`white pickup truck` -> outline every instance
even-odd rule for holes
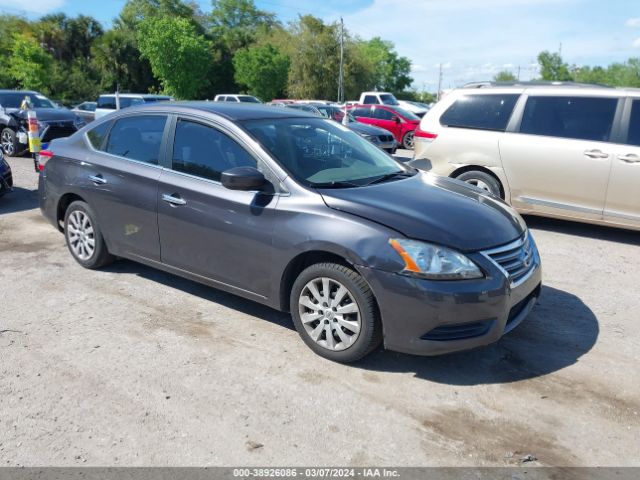
[[[376,104],[381,104],[395,106],[399,105],[398,101],[394,95],[388,92],[383,92],[371,91],[369,92],[362,92],[360,98],[359,103],[363,105]]]

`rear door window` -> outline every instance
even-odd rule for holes
[[[379,103],[377,97],[373,95],[366,95],[364,99],[363,104],[377,104]]]
[[[505,131],[515,105],[520,94],[488,94],[486,95],[466,95],[456,100],[445,112],[440,118],[440,122],[443,126],[486,130],[499,131]]]
[[[367,107],[364,108],[362,108],[364,107],[356,108],[350,112],[355,116],[358,117],[369,117],[369,118],[373,117],[373,114],[371,108]]]
[[[609,141],[615,114],[618,102],[618,98],[553,96],[534,96],[528,98],[523,115],[520,129],[521,133],[550,136],[565,138],[598,141]]]
[[[100,96],[97,103],[97,108],[106,109],[116,109],[116,106],[115,97],[111,96]]]
[[[627,144],[636,146],[640,146],[640,100],[633,100],[632,105],[631,114],[629,124],[629,129],[627,137]]]
[[[122,157],[147,163],[157,165],[160,153],[160,149],[167,117],[163,115],[136,115],[116,120],[114,125],[109,134],[105,151],[108,153]]]

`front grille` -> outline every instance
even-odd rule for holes
[[[78,130],[72,122],[56,125],[51,125],[47,126],[41,139],[42,142],[48,142],[54,139],[60,138],[67,137],[71,135]]]
[[[378,137],[380,141],[380,142],[384,143],[393,141],[393,136],[391,135],[379,135]]]
[[[534,247],[528,231],[522,238],[505,246],[483,252],[483,254],[492,260],[508,277],[512,285],[521,283],[535,267],[534,256]]]

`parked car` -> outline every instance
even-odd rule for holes
[[[235,94],[220,94],[215,96],[214,101],[219,102],[236,102],[236,103],[240,102],[245,103],[262,103],[257,97],[249,95]]]
[[[413,165],[435,173],[460,179],[484,189],[504,199],[522,213],[554,217],[629,228],[640,229],[640,91],[593,86],[557,85],[522,85],[499,87],[464,88],[452,92],[437,104],[425,115],[415,135],[416,143]]]
[[[360,122],[380,127],[391,132],[398,143],[406,149],[413,149],[414,133],[421,119],[414,114],[399,107],[393,107],[385,105],[359,105],[350,107],[348,111]]]
[[[20,108],[26,96],[37,116],[40,137],[43,144],[53,139],[69,136],[85,125],[85,121],[69,110],[57,108],[55,104],[42,94],[32,91],[0,90],[0,144],[5,155],[10,156],[19,156],[28,151],[28,128],[27,111]]]
[[[11,167],[4,157],[2,150],[0,148],[0,197],[11,191],[13,187],[13,180]]]
[[[315,107],[323,117],[329,118],[339,123],[343,124],[347,127],[380,148],[391,154],[395,154],[398,145],[392,133],[382,128],[358,122],[348,111],[347,114],[348,123],[344,124],[343,121],[345,112],[343,108],[333,105],[316,105]]]
[[[80,117],[87,123],[92,122],[95,118],[95,111],[97,106],[97,102],[93,102],[87,101],[75,106],[70,110]]]
[[[318,116],[323,116],[319,110],[314,105],[295,103],[290,103],[282,105],[286,108],[302,111]]]
[[[532,237],[520,216],[497,197],[461,182],[427,174],[403,165],[342,125],[289,109],[210,102],[169,103],[130,108],[94,122],[68,139],[54,141],[43,155],[39,186],[40,207],[45,217],[64,233],[71,256],[85,268],[98,268],[119,257],[131,259],[291,313],[295,327],[306,344],[318,354],[341,363],[358,360],[383,343],[391,350],[429,355],[471,348],[494,342],[524,319],[540,295],[541,263]]]
[[[362,92],[359,100],[359,104],[364,105],[369,105],[373,104],[378,105],[384,105],[399,106],[399,102],[394,95],[388,92],[381,92],[372,91],[368,92]]]
[[[119,101],[119,108],[122,109],[133,106],[168,101],[173,101],[172,97],[165,95],[146,94],[126,93],[118,93],[118,101],[115,94],[102,94],[98,98],[94,116],[97,119],[102,117],[117,110],[118,105],[117,104]]]
[[[417,102],[408,101],[404,100],[397,100],[400,107],[412,113],[421,118],[426,114],[429,108]]]

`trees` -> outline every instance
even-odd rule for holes
[[[246,48],[238,51],[232,60],[235,70],[235,78],[238,83],[247,87],[249,93],[266,101],[284,95],[286,87],[290,61],[289,57],[282,53],[272,45],[268,43],[263,45]]]
[[[568,64],[564,63],[559,53],[552,53],[548,51],[543,51],[538,56],[538,61],[540,68],[542,79],[550,81],[570,81],[573,79],[571,73],[570,73]]]
[[[512,72],[507,70],[503,70],[498,73],[494,76],[494,81],[499,82],[506,82],[517,81],[516,77]]]
[[[137,40],[142,57],[149,60],[154,75],[159,78],[162,86],[166,92],[179,98],[195,98],[206,89],[208,82],[208,75],[211,65],[210,42],[197,32],[193,24],[188,19],[177,17],[150,17],[139,23],[138,28]]]
[[[49,93],[49,79],[51,75],[53,64],[53,57],[40,46],[35,38],[27,34],[16,34],[11,49],[11,56],[8,62],[8,71],[12,78],[16,80],[17,84],[20,88],[38,90]]]
[[[399,57],[392,42],[383,40],[379,37],[375,37],[367,42],[362,42],[364,47],[363,52],[365,56],[373,68],[374,75],[372,88],[385,91],[399,92],[410,86],[413,80],[409,75],[411,68],[411,61],[405,57]]]

